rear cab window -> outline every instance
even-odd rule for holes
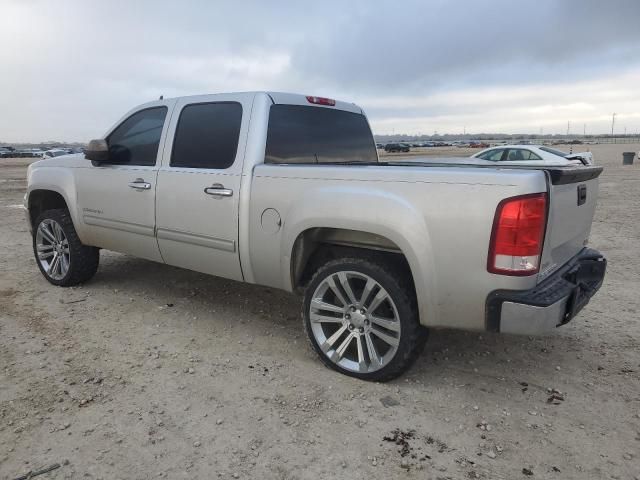
[[[378,158],[375,143],[366,117],[362,114],[329,108],[298,105],[274,104],[270,109],[265,156],[265,164],[307,164],[338,163],[378,163]]]

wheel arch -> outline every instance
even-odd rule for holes
[[[68,203],[63,194],[58,191],[49,189],[34,189],[29,192],[27,200],[27,208],[29,216],[30,225],[32,229],[35,228],[35,222],[42,212],[52,209],[64,208],[69,209]]]
[[[410,272],[410,268],[404,254],[395,242],[381,235],[365,231],[331,227],[311,227],[299,233],[294,242],[291,253],[290,272],[291,283],[294,290],[298,290],[308,283],[316,267],[332,259],[351,254],[356,255],[396,257],[405,263]]]
[[[74,168],[64,167],[41,167],[37,161],[28,168],[28,186],[23,205],[27,209],[30,229],[34,227],[33,223],[41,212],[51,208],[67,208],[70,214],[75,228],[81,240],[83,239],[83,224],[78,220],[77,201]]]
[[[424,257],[420,258],[409,244],[409,240],[400,238],[396,235],[389,235],[388,231],[381,232],[379,228],[361,229],[355,230],[334,225],[309,227],[299,231],[291,245],[287,259],[289,263],[286,275],[291,290],[300,292],[311,278],[319,266],[333,259],[343,256],[357,256],[375,258],[396,263],[406,272],[417,296],[421,323],[426,326],[436,324],[437,312],[431,299],[435,298],[433,272],[427,265],[433,265],[429,258]]]

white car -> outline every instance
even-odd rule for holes
[[[47,159],[56,157],[69,154],[70,153],[66,150],[60,149],[53,149],[45,151],[42,155],[42,159]]]
[[[529,162],[535,162],[540,165],[553,166],[576,165],[593,165],[593,157],[591,152],[571,153],[567,153],[556,149],[541,145],[503,145],[485,149],[475,154],[470,158],[475,158],[492,162],[499,162],[504,165],[510,165],[529,164]]]

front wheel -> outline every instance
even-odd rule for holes
[[[59,286],[71,286],[87,281],[96,273],[99,262],[99,248],[83,245],[78,237],[69,213],[67,209],[53,209],[43,212],[36,220],[33,235],[33,249],[35,257],[41,272],[50,283]]]
[[[363,258],[341,258],[327,263],[318,270],[305,290],[303,309],[304,325],[312,345],[324,363],[335,370],[350,376],[373,381],[386,381],[394,378],[406,371],[419,355],[426,340],[426,330],[419,324],[415,294],[411,285],[406,279],[407,275],[385,263]]]

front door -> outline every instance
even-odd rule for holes
[[[108,135],[109,161],[96,166],[87,161],[87,167],[78,169],[77,193],[79,217],[83,223],[83,241],[88,244],[157,261],[162,261],[155,236],[155,197],[158,166],[158,153],[168,109],[164,104],[135,112],[127,118]]]
[[[181,100],[176,106],[169,132],[172,142],[167,142],[163,164],[158,173],[157,202],[157,239],[163,259],[169,264],[205,273],[237,280],[243,280],[238,249],[238,215],[242,166],[252,97],[234,95],[233,100],[222,95],[213,95]]]

